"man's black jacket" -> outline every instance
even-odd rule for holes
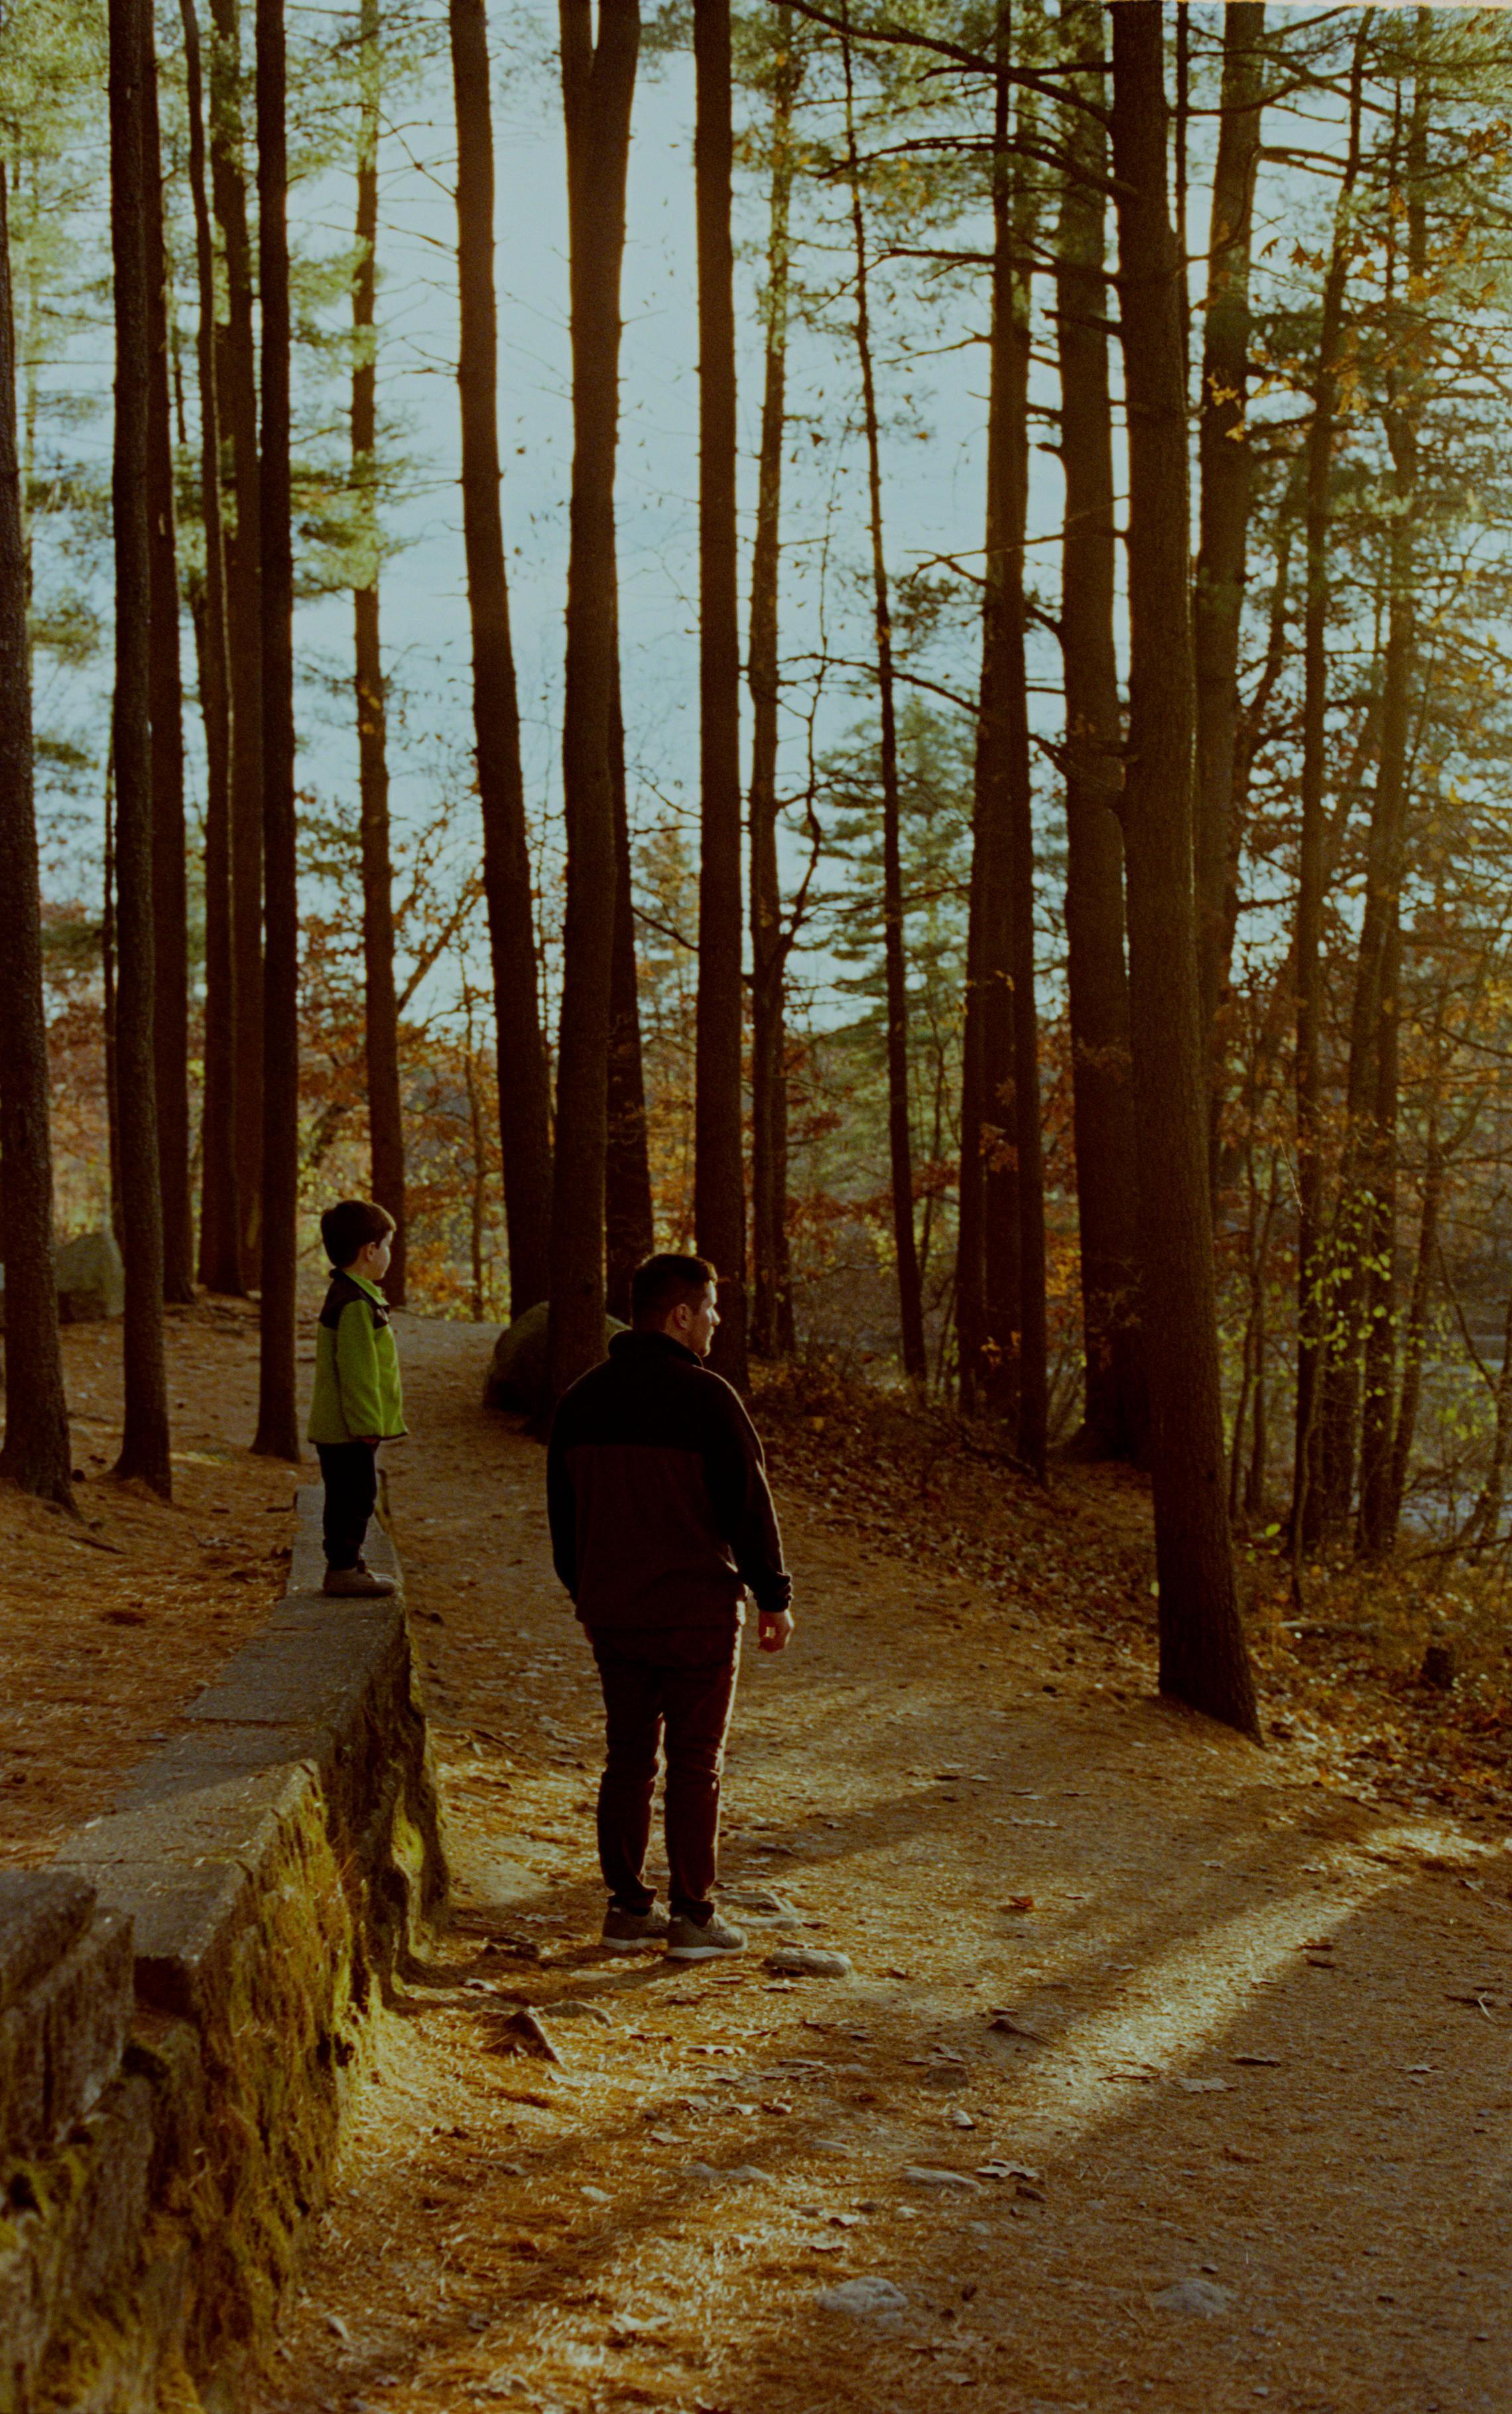
[[[556,1569],[587,1628],[719,1626],[733,1621],[748,1586],[762,1612],[784,1610],[792,1593],[759,1438],[734,1390],[671,1335],[650,1329],[615,1334],[607,1360],[571,1387],[556,1408],[548,1452],[548,1504]]]

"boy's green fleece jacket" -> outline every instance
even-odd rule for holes
[[[397,1350],[385,1302],[377,1287],[348,1272],[334,1274],[318,1324],[314,1390],[306,1437],[314,1443],[329,1445],[402,1436],[406,1431]]]

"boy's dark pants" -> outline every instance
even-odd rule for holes
[[[644,1878],[660,1742],[666,1744],[665,1831],[673,1914],[705,1908],[716,1875],[723,1748],[735,1691],[740,1629],[733,1620],[716,1627],[590,1631],[606,1710],[607,1757],[598,1799],[598,1840],[602,1875],[617,1905],[635,1913],[648,1909],[654,1898]]]
[[[366,1527],[376,1507],[378,1452],[375,1445],[361,1441],[339,1444],[316,1444],[324,1484],[323,1540],[328,1567],[334,1571],[348,1571],[358,1567]]]

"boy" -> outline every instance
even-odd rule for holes
[[[393,1583],[368,1571],[361,1548],[377,1499],[377,1454],[380,1441],[406,1434],[396,1345],[379,1286],[390,1263],[394,1220],[384,1208],[367,1200],[344,1200],[326,1211],[321,1219],[321,1238],[334,1273],[318,1327],[314,1390],[307,1433],[317,1449],[324,1483],[325,1594],[347,1598],[379,1598],[393,1594]]]

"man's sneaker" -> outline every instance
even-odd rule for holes
[[[743,1953],[747,1948],[747,1939],[743,1932],[726,1924],[715,1913],[702,1925],[686,1915],[672,1916],[667,1930],[667,1958],[687,1960],[699,1960]]]
[[[363,1599],[386,1598],[393,1594],[395,1587],[393,1581],[360,1567],[346,1570],[327,1569],[322,1587],[323,1593],[330,1596]]]
[[[611,1903],[606,1912],[600,1940],[603,1949],[618,1953],[632,1952],[662,1942],[668,1934],[669,1919],[665,1910],[654,1904],[643,1913],[635,1914]]]

